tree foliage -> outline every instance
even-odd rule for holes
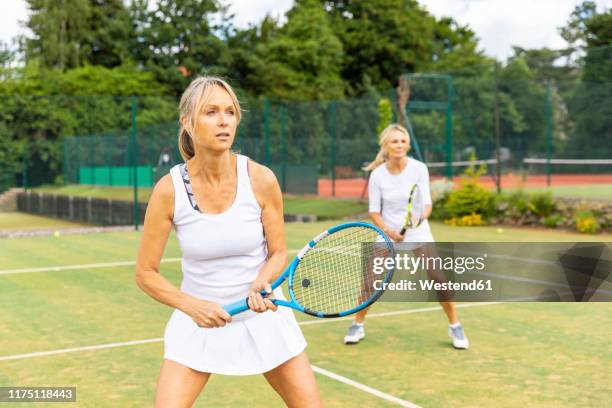
[[[545,150],[546,106],[552,99],[555,152],[595,157],[610,155],[600,145],[612,146],[612,105],[609,101],[612,66],[612,17],[610,9],[600,11],[591,0],[578,5],[560,30],[569,47],[561,50],[514,48],[514,54],[504,63],[482,55],[475,32],[451,18],[435,18],[418,0],[296,0],[284,19],[267,18],[243,30],[236,28],[223,0],[26,0],[31,13],[26,24],[33,34],[21,40],[22,50],[0,43],[0,94],[5,98],[0,109],[0,161],[11,173],[19,170],[26,142],[35,145],[39,160],[58,172],[60,156],[56,141],[68,137],[130,128],[130,95],[138,96],[138,125],[176,122],[176,99],[195,75],[216,74],[229,78],[249,111],[240,132],[257,137],[262,134],[261,111],[263,96],[277,107],[286,102],[286,131],[295,145],[287,146],[290,159],[299,161],[306,150],[326,157],[331,100],[337,101],[336,122],[340,154],[357,163],[375,147],[378,100],[388,97],[392,100],[399,75],[407,73],[443,73],[453,75],[453,125],[457,160],[476,150],[481,158],[492,155],[495,103],[499,104],[502,145],[522,154],[536,154]],[[428,160],[444,158],[445,111],[412,110],[409,117]],[[448,102],[446,81],[420,80],[413,84],[411,101]],[[270,124],[274,132],[281,131],[277,123]],[[390,109],[384,106],[385,122]],[[297,138],[307,141],[302,148]]]

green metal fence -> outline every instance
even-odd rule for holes
[[[612,92],[612,83],[580,80],[524,80],[490,71],[469,75],[409,75],[410,97],[406,107],[407,123],[412,135],[412,154],[428,164],[432,177],[456,175],[462,171],[461,163],[474,158],[489,162],[490,176],[502,175],[510,173],[527,175],[531,173],[550,174],[612,174]],[[20,132],[29,135],[21,157],[2,177],[0,185],[18,184],[26,187],[52,183],[150,187],[173,165],[182,161],[177,148],[177,99],[162,97],[107,97],[21,96],[11,104],[22,110],[34,106],[54,106],[54,116],[34,115],[30,118],[16,113],[16,125]],[[238,131],[233,149],[271,167],[276,174],[284,191],[288,193],[350,196],[362,193],[363,181],[350,193],[340,189],[352,180],[364,179],[363,165],[373,159],[378,149],[376,131],[380,122],[378,106],[382,98],[390,100],[397,120],[397,91],[391,90],[343,100],[292,102],[262,98],[245,100],[243,119]],[[596,161],[577,163],[577,159],[591,159]],[[133,189],[136,202],[138,190]]]

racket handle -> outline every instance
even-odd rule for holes
[[[223,309],[227,312],[232,316],[250,309],[248,305],[248,298],[245,298],[238,301],[223,306]],[[263,289],[260,293],[264,298],[270,294]],[[272,300],[274,299],[269,299]]]
[[[400,235],[404,236],[403,235],[405,234],[406,230],[406,229],[407,228],[403,227],[400,232]]]
[[[245,298],[238,301],[223,306],[223,309],[232,316],[250,309],[247,302],[247,298]]]

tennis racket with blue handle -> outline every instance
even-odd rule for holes
[[[290,300],[269,299],[277,305],[288,307],[310,315],[322,318],[340,317],[352,314],[372,304],[382,295],[384,285],[375,283],[382,283],[391,281],[394,269],[381,266],[373,268],[375,258],[383,258],[394,257],[394,248],[389,238],[378,228],[365,222],[350,222],[333,227],[318,235],[302,249],[283,273],[271,286],[273,290],[287,280]],[[224,310],[233,315],[246,311],[249,307],[246,298],[224,306]],[[264,290],[261,296],[269,295]]]

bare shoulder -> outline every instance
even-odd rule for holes
[[[269,199],[273,199],[276,195],[280,195],[280,188],[276,177],[272,170],[264,165],[258,163],[249,159],[248,164],[248,168],[249,176],[253,190],[258,201],[261,205]]]
[[[154,188],[153,192],[163,198],[174,198],[174,187],[171,175],[166,173],[163,177],[159,179]]]
[[[275,187],[278,183],[275,175],[271,169],[266,166],[251,160],[248,160],[248,169],[251,181],[255,188],[264,190]]]
[[[155,185],[149,202],[149,207],[152,203],[157,209],[161,209],[163,213],[173,215],[174,211],[174,187],[171,175],[166,173]]]

